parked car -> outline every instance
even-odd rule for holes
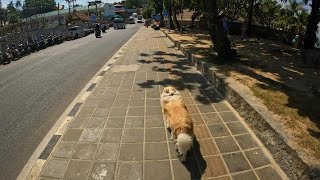
[[[73,27],[69,27],[65,34],[65,37],[66,39],[71,38],[77,39],[77,38],[85,36],[86,33],[84,28],[80,26],[71,26]]]
[[[137,23],[143,23],[142,20],[143,16],[142,18],[142,15],[138,15],[137,18]]]
[[[114,29],[125,29],[126,27],[126,26],[125,22],[123,18],[115,18],[113,22],[113,25]]]
[[[135,20],[134,17],[130,17],[128,21],[129,24],[135,24]]]

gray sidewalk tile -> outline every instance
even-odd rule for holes
[[[108,118],[102,117],[92,117],[89,121],[86,127],[87,128],[103,128],[107,119]]]
[[[144,107],[130,107],[128,111],[128,114],[126,115],[131,116],[144,116],[144,110],[145,112]]]
[[[145,105],[145,100],[143,99],[130,99],[129,107],[146,106]]]
[[[137,144],[122,144],[121,147],[119,159],[122,161],[141,161],[143,158],[143,144],[141,143]]]
[[[198,168],[196,164],[197,163],[187,164],[183,164],[179,161],[177,160],[173,160],[172,163],[173,168],[173,172],[175,180],[185,180],[189,179],[196,180],[200,180],[201,178],[201,176]]]
[[[258,175],[260,179],[261,180],[271,180],[269,179],[276,180],[280,180],[282,179],[279,175],[273,168],[269,166],[270,167],[261,168],[263,169],[256,170],[256,172]]]
[[[118,100],[114,101],[114,105],[113,103],[112,107],[127,107],[129,103],[129,99],[127,100]]]
[[[235,116],[233,112],[220,112],[219,114],[224,121],[225,122],[231,122],[238,121],[238,118]]]
[[[71,160],[66,170],[64,177],[65,179],[76,180],[86,180],[90,169],[91,163],[90,161],[89,161]]]
[[[131,99],[145,99],[145,93],[143,92],[132,92],[130,98]]]
[[[62,141],[78,141],[83,131],[83,129],[68,129],[64,135],[62,139]]]
[[[248,133],[248,132],[245,127],[244,127],[242,123],[238,122],[234,122],[230,123],[226,123],[227,126],[230,130],[233,135],[242,134]]]
[[[199,126],[194,126],[194,132],[197,139],[210,138],[210,136],[209,131],[208,131],[206,126],[204,125],[197,125]]]
[[[149,116],[157,116],[162,115],[162,108],[160,107],[146,107],[146,115]]]
[[[71,122],[69,128],[84,128],[89,120],[91,118],[89,117],[75,117]]]
[[[100,140],[100,142],[105,143],[119,143],[121,139],[122,133],[123,130],[121,129],[105,129]]]
[[[165,132],[163,128],[163,127],[161,128],[149,128],[145,129],[145,141],[148,142],[159,142],[166,141],[166,137]]]
[[[147,99],[146,101],[146,105],[147,107],[154,106],[161,106],[160,101],[160,99]]]
[[[119,149],[119,144],[117,143],[109,143],[105,144],[99,144],[98,150],[96,156],[95,154],[95,159],[98,160],[113,161],[117,160]]]
[[[217,112],[226,111],[230,111],[230,109],[227,105],[226,103],[222,102],[217,102],[219,103],[214,103],[212,104],[217,111]]]
[[[127,143],[132,143],[143,142],[144,138],[144,130],[142,129],[124,129],[123,137],[122,138],[122,142]]]
[[[217,155],[218,153],[218,149],[214,143],[212,139],[199,139],[197,140],[198,142],[200,147],[200,151],[203,157],[204,156]]]
[[[88,100],[84,102],[83,107],[92,108],[94,108],[98,106],[99,100]]]
[[[87,143],[79,143],[76,147],[72,156],[72,159],[78,159],[89,160],[93,159],[94,154],[97,148],[97,144]]]
[[[154,180],[155,178],[158,180],[170,180],[172,179],[170,165],[169,161],[153,161],[151,162],[146,162],[145,165],[145,180]]]
[[[216,138],[215,141],[221,153],[228,153],[237,151],[241,151],[240,150],[238,146],[231,136],[226,136],[228,137]]]
[[[109,116],[110,117],[122,117],[126,116],[127,108],[111,108],[111,110]]]
[[[125,117],[109,117],[107,120],[105,127],[106,128],[123,128],[125,119]]]
[[[50,159],[44,167],[44,168],[41,173],[42,176],[54,178],[62,178],[67,166],[68,160],[62,159]]]
[[[244,150],[252,148],[258,147],[258,145],[255,140],[254,140],[250,134],[247,134],[243,135],[235,136],[236,141],[239,143],[240,147]]]
[[[210,113],[215,112],[214,108],[209,104],[210,105],[198,105],[198,107],[201,113]]]
[[[103,131],[102,129],[85,129],[82,134],[79,140],[80,141],[97,142],[99,141]]]
[[[247,172],[246,172],[238,174],[232,175],[233,180],[258,180],[258,179],[254,173],[253,171],[249,171]]]
[[[248,170],[250,169],[250,167],[247,161],[241,152],[237,152],[239,153],[235,153],[223,155],[223,157],[227,165],[230,172],[233,173]]]
[[[142,162],[121,162],[120,164],[119,162],[119,167],[118,176],[117,180],[142,180],[143,178],[143,166]]]
[[[79,114],[76,116],[83,117],[90,117],[94,111],[96,109],[94,108],[81,108]]]
[[[245,154],[247,157],[249,161],[252,165],[255,169],[256,168],[270,164],[270,162],[266,157],[262,151],[261,149],[258,149],[254,150],[246,151]]]
[[[93,117],[107,117],[110,111],[110,108],[97,108],[93,114]]]
[[[227,129],[225,125],[223,124],[214,124],[212,125],[208,125],[208,127],[213,137],[229,136],[230,134]]]
[[[223,123],[221,119],[218,114],[219,113],[207,113],[209,114],[204,114],[202,115],[204,120],[207,124],[212,124]]]
[[[142,116],[140,117],[127,117],[125,124],[125,128],[144,128],[144,117]],[[130,113],[130,108],[129,111]]]
[[[146,123],[145,124],[146,128],[155,127],[164,127],[164,125],[163,116],[147,116],[145,119]]]
[[[187,109],[190,115],[191,114],[199,114],[199,112],[196,105],[189,105],[188,104]]]
[[[204,123],[202,116],[199,114],[192,114],[194,115],[190,115],[190,117],[192,120],[194,125],[203,125]]]
[[[108,180],[114,180],[115,173],[116,167],[116,163],[114,162],[94,162],[91,169],[89,176],[89,180],[95,180],[99,179]]]
[[[76,145],[76,143],[74,142],[63,142],[63,141],[58,144],[57,145],[54,150],[52,154],[53,157],[60,158],[69,158],[71,156],[72,152],[74,149]]]
[[[206,164],[203,176],[201,177],[207,178],[211,177],[215,177],[225,175],[227,174],[227,171],[220,156],[212,156],[208,157],[204,157]]]
[[[146,143],[145,146],[145,159],[148,160],[158,160],[169,159],[169,157],[167,148],[167,144],[166,142],[164,143]]]

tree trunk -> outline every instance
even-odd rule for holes
[[[172,9],[170,5],[168,8],[168,19],[170,24],[169,28],[170,26],[170,29],[174,29],[175,28],[173,23],[172,16]]]
[[[317,26],[320,20],[319,10],[320,6],[320,0],[312,0],[312,9],[308,19],[308,23],[305,35],[305,39],[303,48],[306,49],[313,49],[316,42],[317,41],[316,34],[318,27],[319,26]]]
[[[217,5],[217,0],[209,0],[208,2],[207,0],[206,9],[205,7],[206,14],[209,30],[210,35],[213,42],[215,51],[217,52],[220,57],[226,58],[230,57],[231,58],[235,56],[236,55],[236,51],[235,50],[231,48],[231,43],[228,38],[226,34],[223,30],[223,27],[222,22],[219,17]]]
[[[172,0],[174,1],[172,7],[173,18],[173,22],[175,29],[179,29],[178,30],[180,29],[180,25],[177,19],[177,5],[176,0]]]
[[[250,0],[249,4],[249,8],[247,18],[246,24],[245,22],[242,34],[242,38],[244,38],[244,36],[247,36],[245,35],[250,36],[251,34],[251,28],[252,20],[253,12],[253,8],[255,0]]]
[[[194,27],[194,22],[197,17],[201,15],[201,12],[200,11],[196,11],[192,14],[191,19],[191,27]]]

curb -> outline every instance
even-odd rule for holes
[[[119,56],[121,56],[122,51],[128,47],[128,43],[132,41],[132,40],[141,29],[141,27],[128,41],[123,44],[120,48],[107,62],[92,78],[80,92],[76,97],[70,104],[44,138],[33,153],[24,167],[17,178],[17,180],[26,180],[24,179],[30,180],[37,179],[41,172],[56,144],[57,144],[67,128],[70,122],[76,115],[78,113],[84,102],[91,93],[107,71],[109,70],[113,63],[117,60]]]
[[[237,111],[264,145],[270,152],[276,162],[290,179],[317,179],[316,173],[312,171],[312,167],[305,163],[301,157],[298,154],[294,148],[287,144],[286,140],[281,133],[279,126],[276,122],[276,118],[252,93],[249,88],[218,72],[218,69],[213,64],[202,61],[193,54],[184,48],[179,41],[175,41],[171,36],[162,31],[166,36],[188,59],[218,91],[232,106]]]

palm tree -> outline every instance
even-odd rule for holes
[[[205,14],[207,18],[209,30],[210,35],[213,42],[215,51],[217,52],[219,56],[224,58],[233,57],[236,55],[236,51],[231,48],[231,43],[228,38],[226,34],[223,30],[222,22],[219,17],[218,9],[217,4],[217,0],[208,0],[204,2],[206,3],[205,7]]]

